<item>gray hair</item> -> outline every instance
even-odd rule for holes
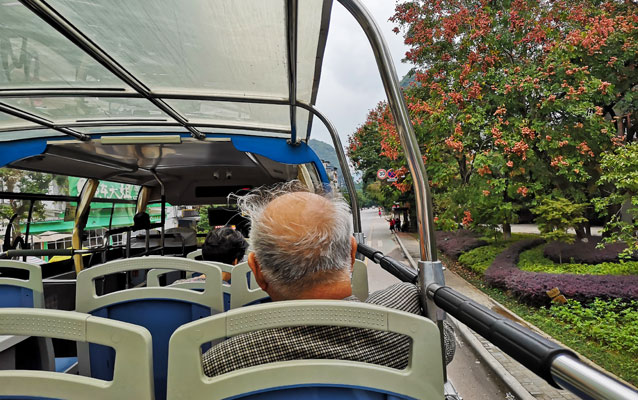
[[[251,220],[250,240],[251,246],[260,265],[264,277],[279,291],[289,293],[311,287],[318,283],[328,283],[342,278],[344,273],[349,273],[351,265],[351,239],[353,230],[350,209],[340,194],[332,192],[319,194],[327,201],[328,207],[325,211],[325,215],[331,215],[326,224],[304,224],[305,228],[299,229],[299,224],[292,221],[276,220],[263,212],[269,203],[282,195],[297,192],[310,192],[306,186],[297,181],[293,181],[269,187],[257,188],[239,200],[239,207]]]

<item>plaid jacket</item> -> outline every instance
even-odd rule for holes
[[[214,376],[240,369],[273,362],[306,359],[336,359],[365,362],[400,369],[407,367],[410,341],[409,337],[398,334],[358,328],[321,326],[301,326],[261,330],[233,337],[213,347],[203,355],[203,368],[206,375]],[[365,303],[380,305],[421,315],[421,308],[416,286],[408,283],[398,283],[388,288],[371,294]],[[454,345],[453,332],[446,329],[446,341]],[[350,301],[358,301],[352,296],[344,299]],[[454,350],[451,355],[446,355],[450,362]]]

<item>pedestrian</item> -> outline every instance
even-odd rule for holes
[[[390,225],[390,231],[393,232],[395,231],[395,221],[394,219],[390,219],[389,223]]]
[[[378,210],[378,213],[379,217],[382,217],[382,212],[380,207]]]
[[[402,231],[401,230],[401,221],[399,217],[395,218],[395,230],[398,232]]]

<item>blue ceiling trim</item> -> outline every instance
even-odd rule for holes
[[[3,167],[10,163],[30,156],[42,154],[45,151],[47,143],[47,139],[39,139],[37,140],[32,140],[12,142],[6,142],[0,143],[0,167]]]

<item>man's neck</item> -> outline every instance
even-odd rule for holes
[[[295,294],[294,297],[282,296],[275,293],[270,293],[271,297],[273,301],[290,300],[342,300],[352,295],[351,283],[349,279],[344,280],[321,285],[310,288]]]

